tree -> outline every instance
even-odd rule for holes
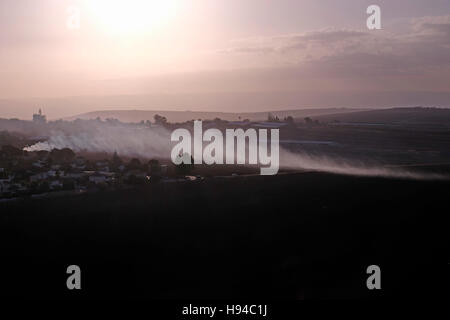
[[[287,116],[289,117],[285,117],[284,121],[289,124],[294,124],[294,118],[291,116]]]
[[[72,161],[75,157],[76,155],[71,149],[67,148],[64,148],[60,150],[58,149],[53,149],[50,153],[50,158],[54,161],[58,163],[64,162],[68,162]]]
[[[117,153],[118,152],[114,152],[111,163],[111,168],[112,166],[113,171],[117,171],[119,168],[123,163],[122,159],[121,159]]]
[[[69,148],[63,148],[61,151],[63,158],[68,161],[72,161],[76,156],[75,152]]]
[[[113,118],[108,118],[104,121],[111,125],[116,125],[120,123],[121,122],[117,119]]]
[[[140,170],[142,167],[142,165],[140,160],[136,158],[134,158],[129,162],[128,167],[130,170]]]
[[[126,179],[126,183],[132,185],[141,185],[145,184],[147,180],[141,177],[137,177],[136,175],[132,174]]]
[[[46,181],[43,182],[38,185],[38,192],[43,193],[50,191],[50,187],[48,182]]]
[[[63,190],[71,190],[75,189],[75,182],[72,180],[67,180],[67,179],[63,181]]]
[[[153,159],[149,161],[149,166],[151,175],[159,175],[161,172],[161,167],[158,160],[154,159]]]
[[[37,151],[38,158],[41,160],[43,160],[47,158],[49,154],[49,152],[45,150],[39,150],[41,151]]]
[[[268,119],[266,119],[270,122],[279,122],[279,120],[278,116],[275,116],[271,113],[268,114]]]
[[[7,145],[2,147],[2,153],[8,158],[12,158],[19,157],[23,155],[23,151],[22,150],[10,145]]]
[[[158,115],[160,114],[155,114],[154,119],[156,124],[163,125],[167,124],[167,118],[163,116]]]
[[[123,161],[122,160],[117,153],[118,152],[114,152],[112,159],[113,166],[114,165],[121,166],[119,165],[123,164]]]

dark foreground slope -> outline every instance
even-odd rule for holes
[[[1,296],[14,296],[70,298],[132,297],[160,299],[229,298],[307,299],[322,298],[371,298],[390,297],[443,298],[448,291],[450,263],[448,225],[450,183],[364,178],[317,173],[305,173],[267,177],[242,177],[206,180],[197,182],[154,184],[137,190],[91,194],[75,197],[0,204],[1,233]],[[72,264],[80,265],[82,272],[82,291],[76,292],[66,290],[66,267]],[[366,289],[366,267],[373,264],[380,265],[382,273],[382,290],[377,293]]]

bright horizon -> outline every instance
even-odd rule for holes
[[[237,1],[199,0],[127,0],[3,0],[0,5],[0,117],[28,118],[41,107],[50,118],[66,117],[90,111],[112,109],[220,111],[225,112],[251,112],[321,107],[385,107],[422,105],[427,106],[450,107],[450,0],[436,0],[431,4],[421,0],[377,1],[355,0],[338,1],[326,0]],[[368,30],[366,26],[366,9],[372,3],[381,7],[382,30]],[[80,14],[79,23],[75,18],[78,9]]]

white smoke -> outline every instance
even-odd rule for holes
[[[116,152],[120,155],[147,158],[166,158],[170,153],[171,148],[170,141],[170,133],[165,129],[161,127],[154,127],[150,128],[142,126],[130,125],[117,125],[115,126],[100,122],[92,121],[82,122],[81,128],[79,125],[76,130],[63,130],[53,131],[49,139],[44,142],[40,142],[26,148],[25,151],[33,151],[69,148],[75,151],[101,152],[112,153]]]
[[[450,176],[434,173],[428,173],[412,172],[400,167],[392,167],[380,165],[368,165],[363,162],[335,157],[311,155],[304,153],[294,153],[280,147],[280,167],[287,169],[301,169],[315,171],[320,171],[340,174],[362,176],[399,178],[423,180],[446,180],[450,179]]]
[[[69,148],[75,151],[101,152],[112,153],[116,152],[122,156],[149,158],[170,159],[171,152],[173,145],[170,138],[170,132],[162,127],[150,127],[92,120],[88,121],[63,122],[60,127],[53,130],[49,139],[25,148],[26,151],[33,151]],[[385,177],[416,179],[449,179],[449,176],[439,174],[411,172],[402,168],[387,167],[382,165],[372,165],[359,161],[345,159],[334,156],[321,156],[313,155],[303,152],[292,152],[280,147],[280,168],[319,171],[342,174],[362,176]]]

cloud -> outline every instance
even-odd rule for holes
[[[241,39],[233,42],[233,46],[223,51],[228,54],[241,55],[255,55],[255,59],[262,55],[261,66],[267,67],[268,58],[274,66],[287,65],[297,65],[307,69],[317,68],[318,72],[338,74],[344,77],[352,75],[380,76],[399,75],[419,75],[429,72],[442,72],[450,70],[450,16],[424,17],[410,20],[407,33],[396,32],[342,29],[324,29],[304,33],[245,39]]]
[[[283,53],[298,50],[306,50],[316,45],[328,47],[331,45],[341,43],[346,40],[349,41],[362,37],[368,37],[367,33],[361,31],[353,30],[324,29],[319,31],[314,31],[301,34],[293,34],[270,37],[259,37],[233,40],[231,47],[219,52],[228,53]]]
[[[416,33],[418,35],[426,36],[430,36],[435,38],[440,37],[446,39],[448,46],[450,35],[450,15],[445,16],[440,16],[430,17],[430,16],[413,19],[411,23],[412,24],[412,28]]]

